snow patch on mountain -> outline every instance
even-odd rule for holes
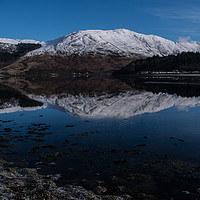
[[[107,94],[99,96],[86,96],[81,94],[79,95],[64,94],[60,95],[45,96],[39,95],[27,95],[32,99],[42,102],[47,107],[57,109],[70,114],[75,115],[82,117],[97,118],[108,118],[112,117],[119,118],[128,118],[133,116],[140,115],[146,113],[153,113],[161,111],[170,108],[174,106],[181,109],[191,107],[200,106],[200,97],[191,97],[191,98],[172,95],[165,93],[161,93],[155,94],[151,92],[141,91],[135,91],[122,93],[118,95]]]
[[[92,30],[80,31],[72,33],[60,38],[44,43],[43,47],[33,51],[29,52],[26,56],[44,55],[48,54],[53,55],[88,55],[102,54],[103,55],[115,55],[128,57],[141,56],[146,57],[150,57],[156,55],[162,56],[166,56],[170,54],[175,54],[183,52],[200,52],[200,42],[191,42],[185,41],[179,42],[175,42],[153,35],[146,35],[138,33],[125,29],[117,29],[115,30],[109,30],[105,31],[101,30]]]
[[[39,44],[44,44],[44,42],[42,42],[34,40],[24,39],[25,40],[15,39],[1,38],[0,39],[0,43],[9,44],[11,44],[16,45],[20,43],[24,43]]]
[[[22,43],[37,44],[41,44],[42,46],[46,43],[34,40],[30,40],[26,39],[22,40],[18,39],[12,39],[4,38],[0,38],[0,51],[2,51],[12,53],[16,51],[17,47],[18,44]]]

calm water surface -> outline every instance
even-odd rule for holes
[[[180,83],[153,83],[122,81],[108,77],[93,77],[89,78],[77,78],[27,79],[17,78],[0,80],[0,157],[14,163],[13,166],[38,168],[39,172],[43,174],[62,174],[61,178],[57,183],[58,185],[69,184],[81,185],[92,190],[99,184],[108,187],[108,194],[129,194],[136,197],[140,194],[150,195],[158,199],[189,199],[182,191],[191,191],[190,199],[199,198],[197,190],[200,186],[199,176],[200,162],[200,98],[198,92],[199,85],[195,83],[190,84]],[[118,186],[124,186],[123,190]]]

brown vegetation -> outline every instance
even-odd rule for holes
[[[6,72],[10,74],[35,74],[37,73],[42,74],[40,73],[55,72],[60,73],[67,72],[80,72],[85,73],[83,72],[98,73],[112,72],[115,70],[119,69],[134,60],[134,58],[129,58],[117,56],[92,55],[80,56],[76,55],[68,56],[59,56],[43,55],[39,55],[41,56],[26,57],[22,57],[15,62],[1,69],[1,72]]]

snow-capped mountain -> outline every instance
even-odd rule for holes
[[[82,117],[97,118],[105,118],[109,117],[122,118],[127,118],[138,115],[146,113],[153,113],[161,111],[170,108],[174,106],[182,109],[190,107],[200,106],[200,97],[183,97],[175,95],[171,95],[166,93],[161,93],[155,94],[151,92],[143,91],[135,90],[137,91],[127,92],[121,93],[117,95],[107,94],[98,96],[76,95],[67,94],[46,96],[42,95],[27,95],[32,99],[42,102],[46,107],[57,109],[66,112],[70,114],[75,115]]]
[[[74,55],[78,55],[82,56],[87,55],[93,55],[97,54],[106,55],[116,55],[126,57],[150,57],[154,55],[165,56],[172,54],[176,54],[182,52],[200,52],[200,42],[189,42],[185,41],[181,42],[175,42],[153,35],[146,35],[137,33],[129,30],[123,29],[118,29],[116,30],[109,30],[105,31],[101,30],[92,30],[80,31],[72,33],[60,38],[44,43],[43,47],[28,53],[27,56],[44,55],[68,55],[66,56]]]
[[[34,40],[24,39],[23,40],[17,39],[12,39],[4,38],[0,38],[0,43],[8,44],[12,44],[16,45],[20,43],[24,43],[39,44],[43,44],[44,42]]]
[[[17,47],[18,44],[21,43],[37,44],[39,44],[43,45],[45,43],[43,42],[38,41],[34,40],[27,40],[29,39],[25,40],[27,39],[24,40],[14,39],[0,38],[0,51],[8,52],[11,53],[16,51]]]

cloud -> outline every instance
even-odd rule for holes
[[[192,8],[181,8],[170,7],[166,8],[159,8],[147,9],[146,12],[152,15],[156,16],[160,18],[167,19],[172,19],[187,20],[193,23],[200,23],[200,8],[196,7]]]
[[[191,37],[189,36],[185,37],[179,37],[177,41],[180,42],[191,42]]]

